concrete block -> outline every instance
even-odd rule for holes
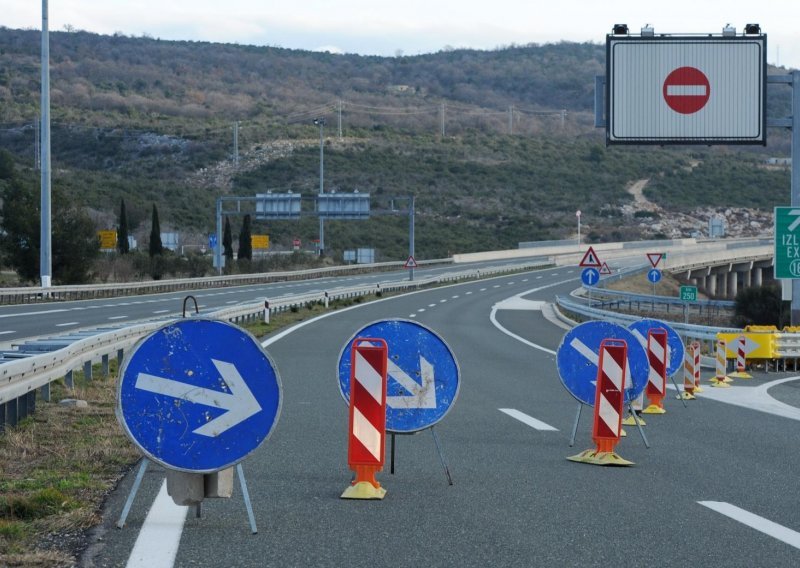
[[[234,468],[232,467],[214,473],[204,475],[205,498],[229,498],[232,496],[234,480]]]
[[[202,502],[204,495],[204,474],[188,473],[168,470],[166,475],[167,483],[167,491],[170,496],[177,505],[185,506],[196,505]]]

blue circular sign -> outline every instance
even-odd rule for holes
[[[654,284],[659,282],[662,278],[662,274],[660,270],[654,268],[649,271],[647,276],[649,281]]]
[[[416,322],[399,319],[392,319],[374,322],[361,329],[347,342],[340,355],[338,365],[339,389],[345,401],[349,404],[352,345],[356,338],[379,338],[386,341],[388,349],[387,402],[386,425],[387,431],[397,433],[412,433],[431,427],[444,418],[456,400],[460,385],[460,371],[454,355],[443,339],[430,329]]]
[[[667,338],[668,360],[667,370],[668,376],[672,376],[682,368],[684,362],[685,352],[685,347],[682,339],[674,329],[665,323],[661,321],[653,319],[643,319],[629,325],[628,328],[636,337],[640,344],[646,349],[648,332],[650,329],[661,328],[667,330]]]
[[[565,334],[557,351],[557,367],[563,386],[579,401],[592,407],[595,402],[596,386],[600,346],[603,339],[613,339],[624,340],[627,344],[627,371],[623,401],[627,403],[635,399],[643,392],[648,380],[649,364],[646,352],[634,335],[624,327],[606,321],[591,321],[580,324]]]
[[[581,273],[581,279],[584,286],[596,286],[600,279],[600,275],[599,271],[595,268],[591,267],[586,267]]]
[[[165,325],[140,341],[127,357],[120,371],[116,412],[118,420],[127,434],[148,458],[170,469],[196,473],[210,473],[230,467],[243,459],[267,439],[278,420],[282,398],[281,382],[275,366],[257,340],[250,334],[231,324],[215,320],[192,318]]]

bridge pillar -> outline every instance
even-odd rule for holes
[[[743,288],[747,288],[751,287],[752,277],[752,270],[753,269],[742,272],[743,279],[742,277],[742,284]]]
[[[752,278],[751,282],[752,286],[757,287],[762,286],[762,268],[754,267],[752,271]]]
[[[732,271],[727,274],[727,285],[726,296],[730,299],[734,299],[738,291],[738,272]]]
[[[705,287],[706,291],[711,297],[715,297],[717,294],[717,275],[712,273],[706,277]]]

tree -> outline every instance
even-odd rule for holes
[[[117,247],[121,255],[129,253],[128,228],[128,220],[125,202],[122,198],[120,209],[119,221],[117,233]]]
[[[789,324],[790,314],[789,303],[782,301],[781,288],[777,285],[770,285],[744,288],[736,294],[734,309],[734,325],[741,327],[748,325],[774,325],[780,328]]]
[[[226,216],[223,238],[224,255],[229,266],[232,261],[234,255],[232,245],[232,237],[230,224],[229,220]]]
[[[251,260],[252,258],[251,224],[251,219],[249,214],[245,215],[239,237],[238,259],[240,260],[244,259]]]
[[[163,247],[160,234],[160,226],[157,208],[155,204],[153,204],[152,213],[152,220],[150,237],[149,248],[149,253],[150,257],[163,254]]]

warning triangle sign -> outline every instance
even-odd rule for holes
[[[607,263],[603,262],[599,272],[600,275],[610,275],[611,271]]]
[[[647,257],[653,268],[656,268],[660,262],[662,258],[662,253],[647,253]]]
[[[418,266],[417,262],[416,261],[413,256],[409,256],[407,260],[404,265],[404,268],[408,269],[417,268]]]
[[[601,267],[601,263],[593,248],[590,246],[588,250],[585,254],[579,264],[580,267],[592,267],[599,268]]]

